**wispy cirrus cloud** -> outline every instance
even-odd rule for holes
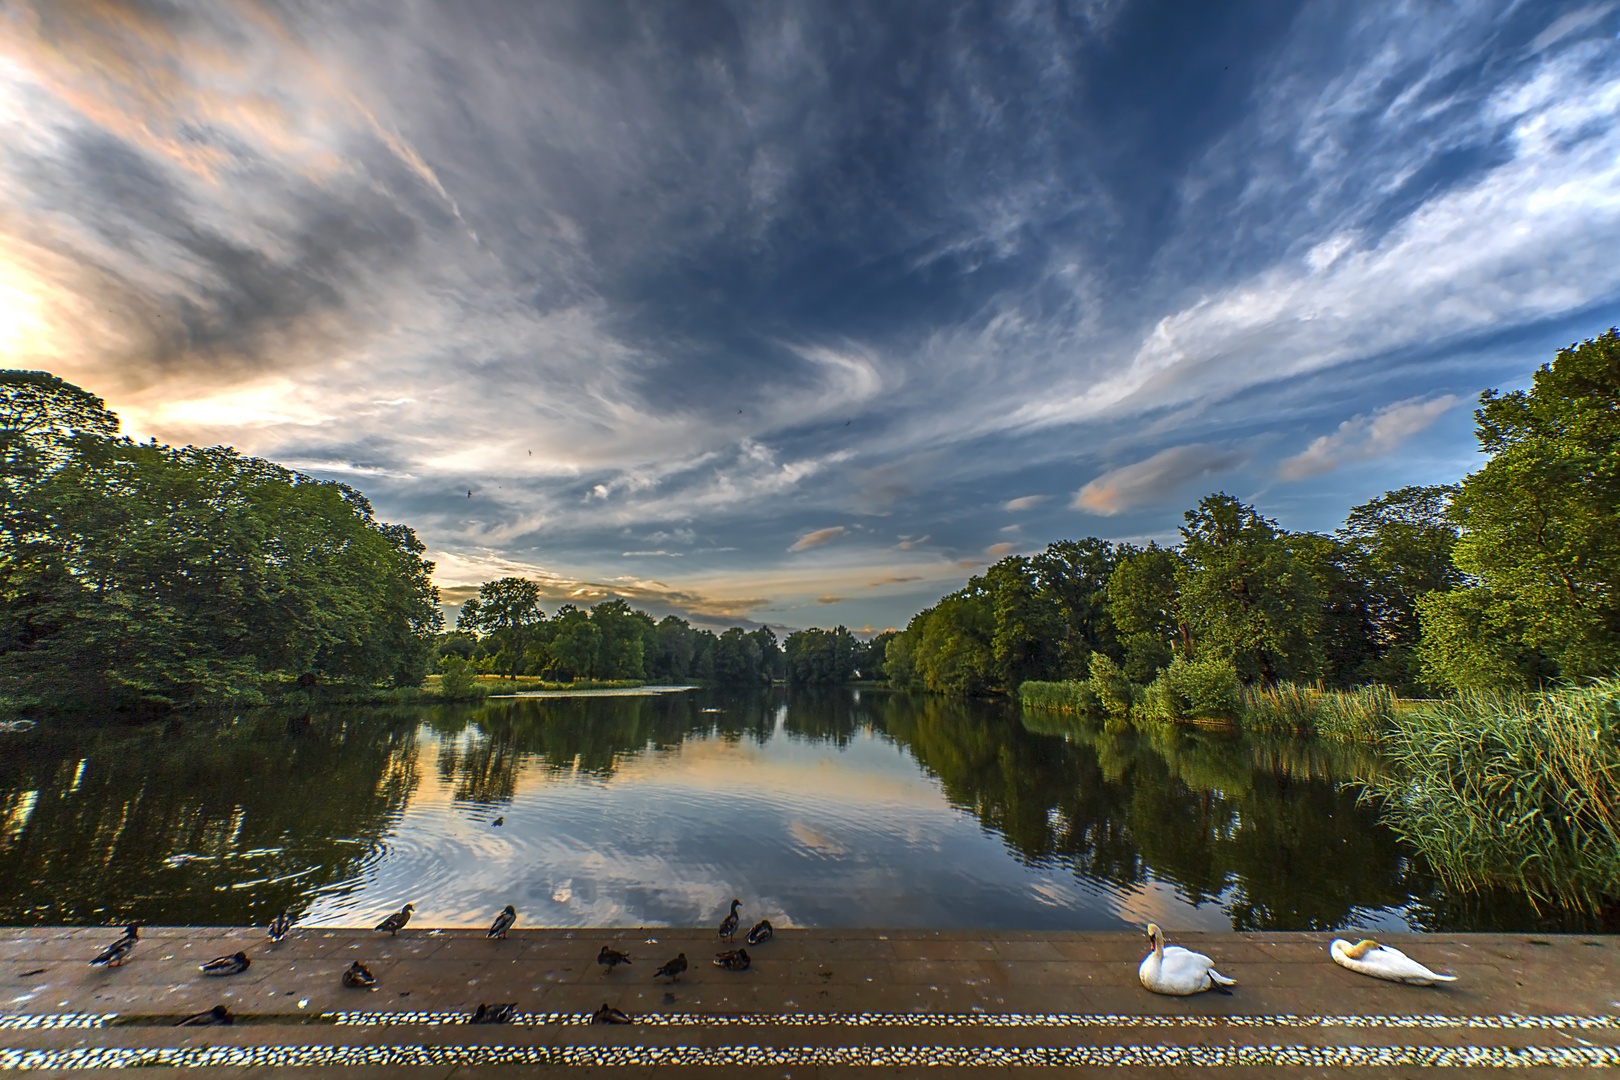
[[[847,529],[843,526],[833,526],[812,531],[801,536],[789,547],[788,551],[801,551],[826,544],[846,533]]]
[[[1248,460],[1244,453],[1207,444],[1188,444],[1164,449],[1141,461],[1111,470],[1091,480],[1077,492],[1071,504],[1072,508],[1106,516],[1111,516],[1167,496],[1177,491],[1190,481],[1234,468]]]
[[[1302,452],[1283,461],[1278,469],[1278,477],[1284,480],[1299,480],[1329,472],[1347,461],[1366,460],[1389,454],[1411,437],[1432,425],[1434,421],[1461,401],[1458,396],[1448,394],[1427,400],[1408,400],[1387,405],[1370,414],[1359,415],[1343,422],[1335,431],[1317,438]]]
[[[1003,504],[1004,509],[1011,512],[1018,512],[1031,509],[1047,501],[1047,495],[1030,495],[1010,499]]]

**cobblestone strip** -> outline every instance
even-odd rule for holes
[[[418,1066],[516,1064],[583,1067],[630,1066],[944,1066],[967,1067],[1021,1066],[1072,1067],[1142,1066],[1351,1068],[1436,1067],[1620,1067],[1620,1047],[1269,1046],[1207,1047],[1123,1046],[1093,1047],[676,1047],[322,1046],[99,1048],[44,1050],[0,1050],[0,1070],[115,1068]]]

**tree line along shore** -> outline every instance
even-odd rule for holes
[[[860,677],[933,694],[1014,694],[1026,705],[1101,724],[1214,723],[1371,742],[1402,766],[1388,803],[1411,811],[1410,836],[1465,882],[1503,879],[1482,855],[1466,866],[1458,853],[1481,837],[1498,863],[1530,851],[1516,887],[1589,907],[1620,896],[1620,683],[1620,330],[1562,349],[1524,391],[1483,393],[1475,418],[1484,466],[1453,484],[1398,489],[1353,509],[1333,534],[1288,531],[1228,494],[1211,494],[1185,514],[1179,545],[1140,547],[1089,538],[1003,559],[896,630],[862,643],[844,627],[798,631],[779,644],[769,628],[704,631],[673,615],[658,622],[619,599],[545,615],[538,584],[518,577],[485,583],[447,633],[423,546],[409,527],[379,522],[361,492],[224,448],[172,447],[127,439],[100,397],[44,372],[0,372],[0,713],[48,718],[141,719],[179,709],[308,700],[317,685],[353,695],[380,694],[478,697],[493,676],[569,682],[844,683]]]

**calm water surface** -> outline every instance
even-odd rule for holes
[[[1450,899],[1347,785],[1379,764],[1367,753],[1326,743],[1249,738],[1186,730],[1113,730],[996,704],[843,689],[816,693],[692,691],[662,696],[497,700],[480,707],[317,711],[312,732],[289,738],[282,715],[72,734],[38,732],[0,745],[0,923],[260,924],[287,905],[308,925],[364,925],[410,901],[425,925],[481,926],[510,901],[523,926],[694,925],[717,921],[735,895],[747,920],[769,917],[777,926],[1108,929],[1154,920],[1172,929],[1486,928],[1531,926],[1531,914],[1507,899],[1484,905]]]

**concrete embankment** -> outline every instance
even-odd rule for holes
[[[0,929],[0,1069],[43,1069],[48,1076],[109,1067],[140,1067],[140,1076],[380,1075],[431,1078],[582,1074],[632,1077],[721,1076],[1051,1076],[1081,1066],[1106,1076],[1402,1076],[1513,1067],[1561,1075],[1620,1076],[1620,939],[1612,936],[1399,935],[1386,940],[1458,982],[1434,989],[1381,982],[1336,967],[1327,956],[1328,933],[1172,934],[1171,941],[1210,954],[1238,983],[1231,996],[1158,997],[1139,986],[1136,968],[1146,948],[1141,934],[787,930],[754,948],[748,972],[725,972],[709,963],[721,944],[708,929],[515,930],[504,942],[468,931],[409,927],[396,938],[360,929],[297,929],[277,946],[259,929],[145,927],[131,959],[119,969],[91,968],[88,959],[118,936],[117,928]],[[248,971],[220,979],[200,974],[201,962],[241,950],[253,960]],[[464,1022],[478,1004],[516,1002],[514,1023],[479,1027]],[[175,1027],[176,1020],[223,1004],[237,1019],[230,1027]],[[378,977],[373,991],[344,988],[340,972],[358,959]],[[606,1002],[633,1017],[629,1026],[590,1026],[584,1020]],[[604,943],[627,952],[635,962],[610,973],[594,962]],[[677,983],[653,977],[654,969],[682,951],[691,965]]]

